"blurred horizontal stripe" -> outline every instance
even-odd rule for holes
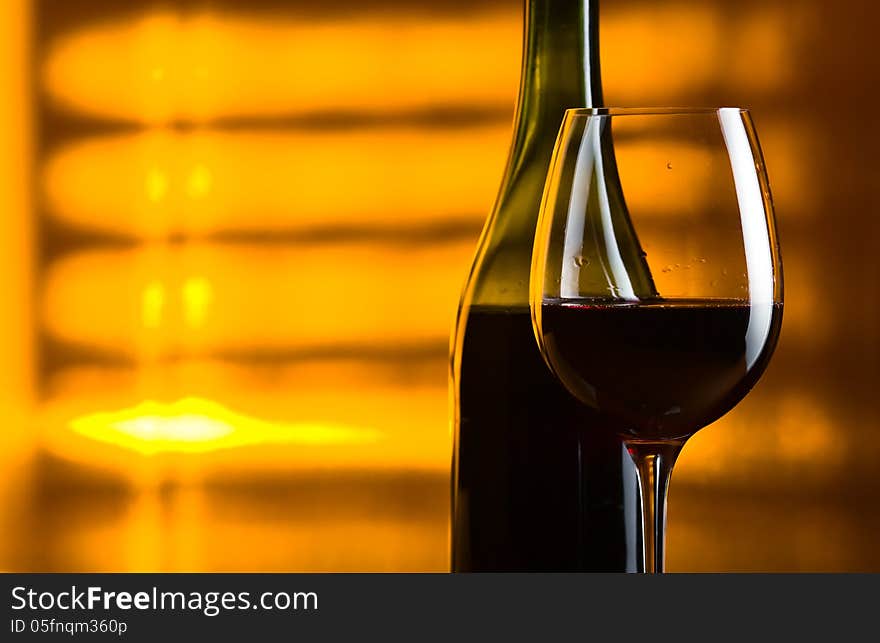
[[[136,363],[117,365],[84,361],[57,369],[47,377],[47,398],[75,398],[79,393],[90,400],[105,394],[124,397],[133,394],[118,404],[130,405],[143,398],[174,399],[189,396],[209,398],[222,391],[224,400],[255,413],[259,410],[258,400],[263,396],[282,397],[291,392],[407,388],[431,387],[444,388],[448,369],[448,358],[444,351],[429,355],[403,353],[399,355],[367,357],[356,355],[302,358],[285,362],[238,362],[215,358],[190,357],[184,360],[152,364]]]
[[[62,147],[51,155],[44,170],[43,184],[48,208],[53,216],[71,225],[138,238],[164,238],[170,235],[203,235],[227,231],[258,231],[264,234],[317,227],[378,226],[463,222],[481,224],[490,206],[503,168],[510,133],[505,125],[447,130],[390,129],[331,132],[268,133],[264,132],[198,132],[187,134],[159,131],[88,139]]]
[[[153,124],[176,118],[202,122],[233,115],[269,116],[343,105],[350,109],[378,110],[446,105],[510,104],[516,89],[520,68],[515,64],[521,45],[521,18],[518,10],[493,10],[473,15],[430,17],[408,12],[389,12],[381,16],[363,14],[353,18],[297,19],[282,16],[246,17],[240,14],[152,12],[135,19],[86,26],[58,38],[48,47],[43,70],[43,88],[58,104],[84,114]]]
[[[149,475],[140,476],[138,485],[131,484],[132,476],[91,467],[73,466],[65,459],[45,455],[35,468],[36,491],[32,505],[17,527],[39,520],[42,529],[33,529],[8,567],[14,570],[117,571],[121,569],[144,571],[283,571],[447,571],[448,474],[444,471],[334,469],[304,473],[292,469],[254,470],[245,476],[226,473],[214,476],[203,484],[197,472],[190,472],[185,483],[152,484]]]
[[[42,305],[43,325],[53,338],[148,360],[171,354],[202,354],[220,351],[291,350],[333,346],[381,346],[401,349],[446,340],[461,283],[474,248],[469,241],[431,247],[390,245],[334,244],[305,247],[188,245],[172,247],[154,246],[128,250],[90,251],[71,255],[48,266]]]
[[[682,218],[687,217],[692,218],[694,214],[709,216],[707,205],[711,200],[712,190],[717,187],[712,183],[712,163],[719,160],[720,155],[715,155],[704,145],[684,143],[675,139],[667,140],[659,139],[642,141],[622,141],[614,146],[614,153],[625,194],[627,206],[636,218],[643,213]]]
[[[274,117],[329,110],[380,112],[423,109],[444,106],[509,108],[516,93],[521,42],[521,8],[513,2],[507,8],[486,6],[472,13],[450,14],[403,11],[312,17],[217,11],[196,13],[157,11],[130,18],[88,25],[56,37],[47,49],[42,76],[43,88],[56,104],[83,115],[137,123],[206,122],[232,118]],[[786,28],[787,13],[775,7],[734,16],[713,5],[676,2],[647,6],[638,12],[621,12],[612,5],[604,8],[601,33],[603,76],[609,101],[617,105],[656,105],[705,91],[722,75],[732,84],[750,91],[770,91],[791,77],[804,37]],[[670,44],[668,33],[687,33]]]
[[[42,179],[48,207],[56,221],[70,226],[136,239],[200,236],[273,240],[285,233],[295,236],[379,230],[404,232],[427,227],[432,234],[463,226],[468,230],[479,228],[489,208],[504,161],[508,133],[505,127],[483,126],[448,130],[384,129],[310,133],[214,132],[179,133],[164,131],[97,137],[63,146],[50,157]],[[633,212],[672,216],[691,215],[679,209],[683,202],[693,211],[708,207],[719,187],[706,182],[713,159],[701,147],[661,140],[631,142],[623,131],[615,148],[629,207]],[[802,206],[802,183],[807,171],[799,160],[808,149],[796,126],[769,128],[768,141],[773,150],[774,193],[794,206]],[[467,159],[468,171],[460,170]]]
[[[792,12],[779,6],[733,12],[715,3],[673,1],[667,2],[642,3],[638,11],[620,9],[613,3],[603,4],[600,36],[603,84],[608,104],[616,106],[681,105],[683,96],[687,101],[698,100],[718,85],[721,76],[726,87],[733,87],[747,96],[759,92],[771,92],[795,74],[801,47],[810,45],[804,34],[790,28]],[[670,34],[682,34],[671,39]]]

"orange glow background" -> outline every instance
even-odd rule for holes
[[[12,571],[432,571],[448,569],[449,438],[447,379],[448,328],[479,232],[502,176],[519,73],[522,20],[520,0],[342,0],[338,2],[146,2],[10,0],[0,5],[0,203],[0,308],[0,569]],[[880,374],[880,231],[875,104],[880,85],[874,42],[880,8],[870,1],[615,0],[602,5],[601,41],[605,98],[610,105],[744,105],[753,109],[773,187],[785,262],[786,310],[782,342],[764,380],[739,408],[687,444],[671,489],[668,568],[675,571],[880,571],[877,381]]]

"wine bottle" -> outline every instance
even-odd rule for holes
[[[568,393],[544,363],[533,334],[528,304],[529,268],[539,208],[550,159],[565,108],[602,106],[599,64],[597,0],[526,0],[524,51],[512,146],[499,194],[480,239],[476,256],[462,295],[452,341],[451,375],[454,434],[452,521],[452,571],[636,571],[640,561],[638,485],[630,457],[612,432],[597,429],[598,417]],[[610,130],[596,131],[590,199],[600,200],[598,210],[611,217],[618,234],[613,252],[619,269],[610,273],[603,258],[596,257],[594,278],[606,278],[610,296],[628,299],[656,296],[654,285],[627,214],[615,167]]]

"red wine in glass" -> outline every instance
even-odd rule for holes
[[[544,300],[542,307],[544,351],[555,374],[582,403],[600,413],[603,425],[630,440],[662,441],[682,440],[725,414],[747,394],[763,373],[775,346],[782,319],[782,303],[751,304],[747,301],[725,300],[661,300],[633,303],[613,303],[584,299]]]

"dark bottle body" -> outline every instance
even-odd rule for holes
[[[596,415],[567,392],[544,363],[534,338],[528,308],[471,307],[462,346],[462,368],[459,374],[459,412],[454,526],[453,569],[459,571],[632,571],[636,563],[635,527],[637,494],[634,484],[624,486],[622,477],[625,460],[619,441],[612,432],[595,431]]]
[[[494,210],[487,222],[463,296],[453,339],[451,373],[454,401],[455,452],[453,460],[452,571],[635,571],[639,560],[637,479],[629,457],[618,438],[597,426],[598,418],[571,396],[545,365],[532,331],[528,305],[529,266],[541,196],[554,142],[566,108],[602,105],[598,70],[597,7],[594,0],[527,0],[525,41],[522,76],[511,155]]]

